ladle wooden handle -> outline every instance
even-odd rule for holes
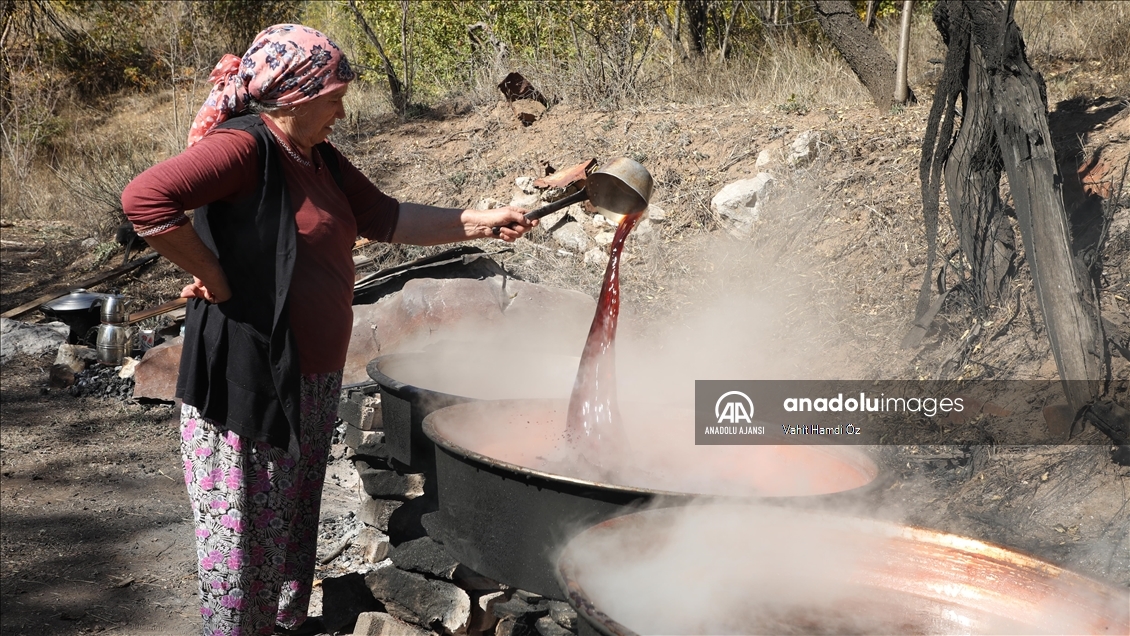
[[[583,189],[571,195],[531,211],[524,215],[525,219],[532,220],[539,219],[552,213],[578,202],[584,201],[588,199],[587,190]],[[494,235],[498,236],[502,227],[494,227],[492,231]]]

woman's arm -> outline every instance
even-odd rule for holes
[[[258,150],[251,135],[242,131],[222,130],[213,132],[185,152],[150,168],[134,179],[123,191],[122,204],[125,214],[134,224],[138,231],[154,249],[194,276],[194,282],[183,289],[181,296],[203,298],[211,302],[222,302],[230,298],[231,292],[225,275],[215,255],[206,247],[185,216],[185,210],[199,207],[218,200],[232,200],[249,194],[257,185]]]
[[[146,239],[149,245],[167,259],[193,275],[195,281],[182,290],[181,297],[190,298],[202,298],[208,302],[219,303],[230,299],[232,294],[226,277],[217,258],[204,244],[190,223],[157,235],[151,236]]]
[[[530,221],[523,216],[526,210],[511,206],[486,210],[462,210],[454,208],[443,208],[411,203],[401,203],[396,227],[391,242],[426,246],[464,241],[477,238],[500,238],[505,241],[512,242],[520,237],[531,228],[537,225],[537,221]],[[498,234],[493,233],[495,227],[500,228]]]
[[[359,235],[382,242],[421,245],[436,245],[480,238],[499,238],[511,243],[538,223],[526,220],[522,215],[527,211],[513,206],[486,210],[466,210],[400,202],[382,192],[335,148],[343,172],[344,190],[357,219]],[[500,228],[498,234],[494,233],[494,227]]]

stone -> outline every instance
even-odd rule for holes
[[[604,215],[597,213],[592,215],[592,225],[598,228],[608,226],[614,226]]]
[[[365,492],[375,498],[391,498],[405,500],[412,499],[424,495],[424,475],[420,473],[402,473],[393,470],[377,468],[362,459],[356,459],[354,463]]]
[[[327,631],[333,633],[353,623],[361,614],[382,609],[380,604],[373,596],[361,574],[354,572],[338,577],[329,577],[322,580],[323,601],[322,606],[322,620]]]
[[[49,380],[48,384],[51,388],[64,389],[74,385],[76,380],[76,373],[69,366],[58,364],[53,364],[49,371]]]
[[[402,622],[386,612],[367,612],[358,616],[356,623],[352,632],[353,636],[434,636],[433,632]]]
[[[738,234],[747,235],[753,224],[759,217],[771,184],[775,179],[768,173],[761,172],[753,178],[740,180],[724,186],[711,200],[711,209],[729,222],[733,231]]]
[[[500,620],[495,629],[495,636],[533,636],[537,634],[536,630],[526,619],[522,618],[509,617]]]
[[[763,172],[773,161],[772,155],[767,149],[763,149],[758,154],[755,164],[756,169]]]
[[[515,589],[513,596],[531,604],[535,604],[545,599],[545,597],[539,594],[520,589]]]
[[[73,373],[79,373],[85,369],[87,365],[97,360],[97,351],[92,348],[79,345],[73,345],[65,343],[60,345],[57,354],[54,364],[69,367]]]
[[[539,190],[534,186],[535,178],[528,176],[520,176],[515,179],[515,186],[522,192],[529,195],[535,195],[539,194]]]
[[[61,322],[52,322],[40,324],[30,324],[6,318],[0,318],[0,364],[5,364],[16,355],[21,353],[36,356],[52,351],[57,351],[59,347],[67,342],[71,328]]]
[[[93,237],[89,237],[80,241],[80,247],[87,250],[91,250],[95,248],[99,244],[99,240]]]
[[[475,209],[486,210],[493,209],[506,206],[505,204],[493,198],[487,197],[478,201],[475,206]]]
[[[393,563],[401,569],[450,580],[459,563],[444,548],[429,537],[424,537],[403,543],[391,550],[390,557]]]
[[[569,630],[555,622],[550,616],[545,616],[538,619],[535,623],[535,629],[540,636],[574,636],[574,632]]]
[[[584,253],[584,264],[587,266],[591,266],[605,268],[610,257],[608,250],[598,247],[594,247]]]
[[[437,510],[437,500],[434,495],[415,498],[406,502],[392,513],[389,520],[389,527],[387,532],[393,545],[398,546],[402,544],[428,535],[422,524],[422,515]]]
[[[631,235],[634,240],[641,242],[649,242],[656,238],[657,234],[654,230],[654,226],[649,217],[645,218],[638,222]]]
[[[125,357],[122,362],[121,367],[118,373],[118,377],[122,379],[127,379],[132,378],[135,374],[136,369],[139,363],[139,359],[131,357]]]
[[[578,616],[575,610],[567,603],[560,601],[549,601],[549,616],[559,625],[569,630],[576,631],[578,627]]]
[[[508,205],[526,209],[533,209],[539,206],[541,200],[539,194],[527,194],[520,191],[516,191]]]
[[[435,628],[437,623],[450,634],[464,628],[469,624],[471,608],[470,597],[466,592],[453,584],[443,581],[426,579],[423,575],[400,570],[387,560],[365,575],[365,581],[373,595],[384,603],[387,612],[404,621]]]
[[[612,243],[615,235],[614,232],[604,231],[597,234],[593,239],[597,246],[606,247]]]
[[[564,248],[579,254],[588,250],[590,245],[590,239],[580,224],[574,221],[566,223],[556,230],[553,234],[554,239]]]
[[[532,620],[547,615],[549,611],[548,602],[541,600],[534,603],[527,602],[515,594],[512,598],[504,602],[494,605],[494,612],[500,619],[512,617],[528,617]]]
[[[489,592],[493,592],[502,590],[507,587],[499,582],[484,576],[472,570],[461,564],[452,575],[451,580],[460,587],[468,591]],[[425,523],[430,515],[424,515]],[[500,599],[504,601],[507,599]]]
[[[365,524],[385,532],[389,531],[389,521],[395,511],[401,506],[404,502],[382,499],[375,499],[362,492],[361,501],[357,517]]]
[[[649,220],[653,223],[662,223],[666,222],[668,215],[667,211],[657,205],[651,204],[647,209],[647,218],[644,220]]]
[[[505,601],[505,591],[471,591],[472,606],[471,616],[468,627],[470,633],[478,632],[483,633],[491,631],[498,624],[498,617],[494,614],[493,607],[497,603]]]
[[[183,337],[176,337],[146,351],[134,372],[134,384],[133,397],[172,402],[176,401],[175,392],[179,369]]]
[[[343,397],[339,404],[338,417],[349,424],[363,431],[372,431],[380,429],[382,425],[381,399],[379,394],[369,395],[358,393],[352,393],[347,397]]]
[[[391,549],[389,537],[385,533],[373,527],[367,525],[359,530],[354,542],[361,550],[364,561],[370,564],[376,564],[386,559]]]
[[[790,146],[787,157],[787,162],[790,166],[799,167],[809,162],[814,159],[817,153],[817,147],[821,138],[819,133],[811,130],[806,130],[799,135]]]
[[[384,442],[384,435],[383,431],[362,430],[349,424],[345,424],[344,444],[356,453],[361,455],[372,454],[382,447]]]
[[[566,217],[567,213],[565,210],[559,210],[549,214],[539,219],[539,226],[547,231],[552,229]]]

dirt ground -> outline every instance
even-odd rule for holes
[[[811,317],[796,326],[824,368],[854,378],[922,378],[944,374],[1054,382],[1056,372],[1025,262],[1017,268],[1014,299],[976,318],[958,298],[947,304],[921,350],[899,350],[921,281],[924,248],[917,166],[928,102],[899,112],[838,109],[676,105],[612,112],[582,112],[561,104],[528,129],[514,123],[506,108],[455,107],[405,124],[389,118],[355,122],[339,128],[337,142],[354,162],[394,197],[443,205],[470,206],[487,197],[509,202],[516,176],[541,176],[546,164],[561,168],[591,157],[631,156],[646,164],[657,180],[654,203],[668,212],[657,239],[630,245],[622,281],[627,323],[669,326],[725,287],[781,296],[799,289]],[[4,366],[0,402],[0,505],[3,509],[0,578],[0,632],[13,635],[198,633],[194,543],[180,467],[176,417],[172,407],[86,397],[47,387],[52,356],[20,357]],[[1130,469],[1111,463],[1109,444],[1093,429],[1075,446],[898,446],[879,451],[887,481],[877,497],[883,515],[1010,546],[1130,591]],[[6,310],[36,297],[54,285],[80,280],[121,262],[108,237],[60,223],[5,220],[3,239],[26,247],[3,249],[2,307]],[[749,238],[732,238],[709,211],[709,199],[726,183],[753,175],[759,151],[779,152],[804,129],[821,132],[816,162],[803,167],[778,166],[778,185],[768,210]],[[1078,141],[1079,159],[1102,156],[1095,179],[1116,184],[1130,149],[1130,113],[1126,96],[1063,105],[1059,121]],[[601,271],[559,248],[542,232],[495,256],[519,278],[596,293]],[[1113,204],[1103,247],[1100,299],[1104,312],[1116,325],[1130,325],[1130,210]],[[94,290],[115,286],[144,308],[173,298],[186,277],[160,261]],[[356,498],[339,448],[323,520],[335,529],[323,536],[322,552],[332,549]],[[1110,397],[1130,407],[1130,362],[1114,355]],[[382,266],[420,254],[421,250],[375,245],[363,250]],[[938,250],[944,255],[957,245],[945,211]]]

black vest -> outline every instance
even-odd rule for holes
[[[258,115],[244,115],[225,122],[218,127],[245,130],[255,138],[258,150],[260,182],[255,192],[239,202],[214,202],[196,211],[193,226],[206,246],[216,255],[232,289],[232,299],[217,305],[195,298],[188,302],[183,347],[176,395],[222,427],[248,439],[264,442],[298,456],[300,440],[300,368],[296,342],[289,323],[288,293],[296,255],[296,223],[275,139]],[[336,158],[326,144],[319,144],[319,150],[340,187]]]

